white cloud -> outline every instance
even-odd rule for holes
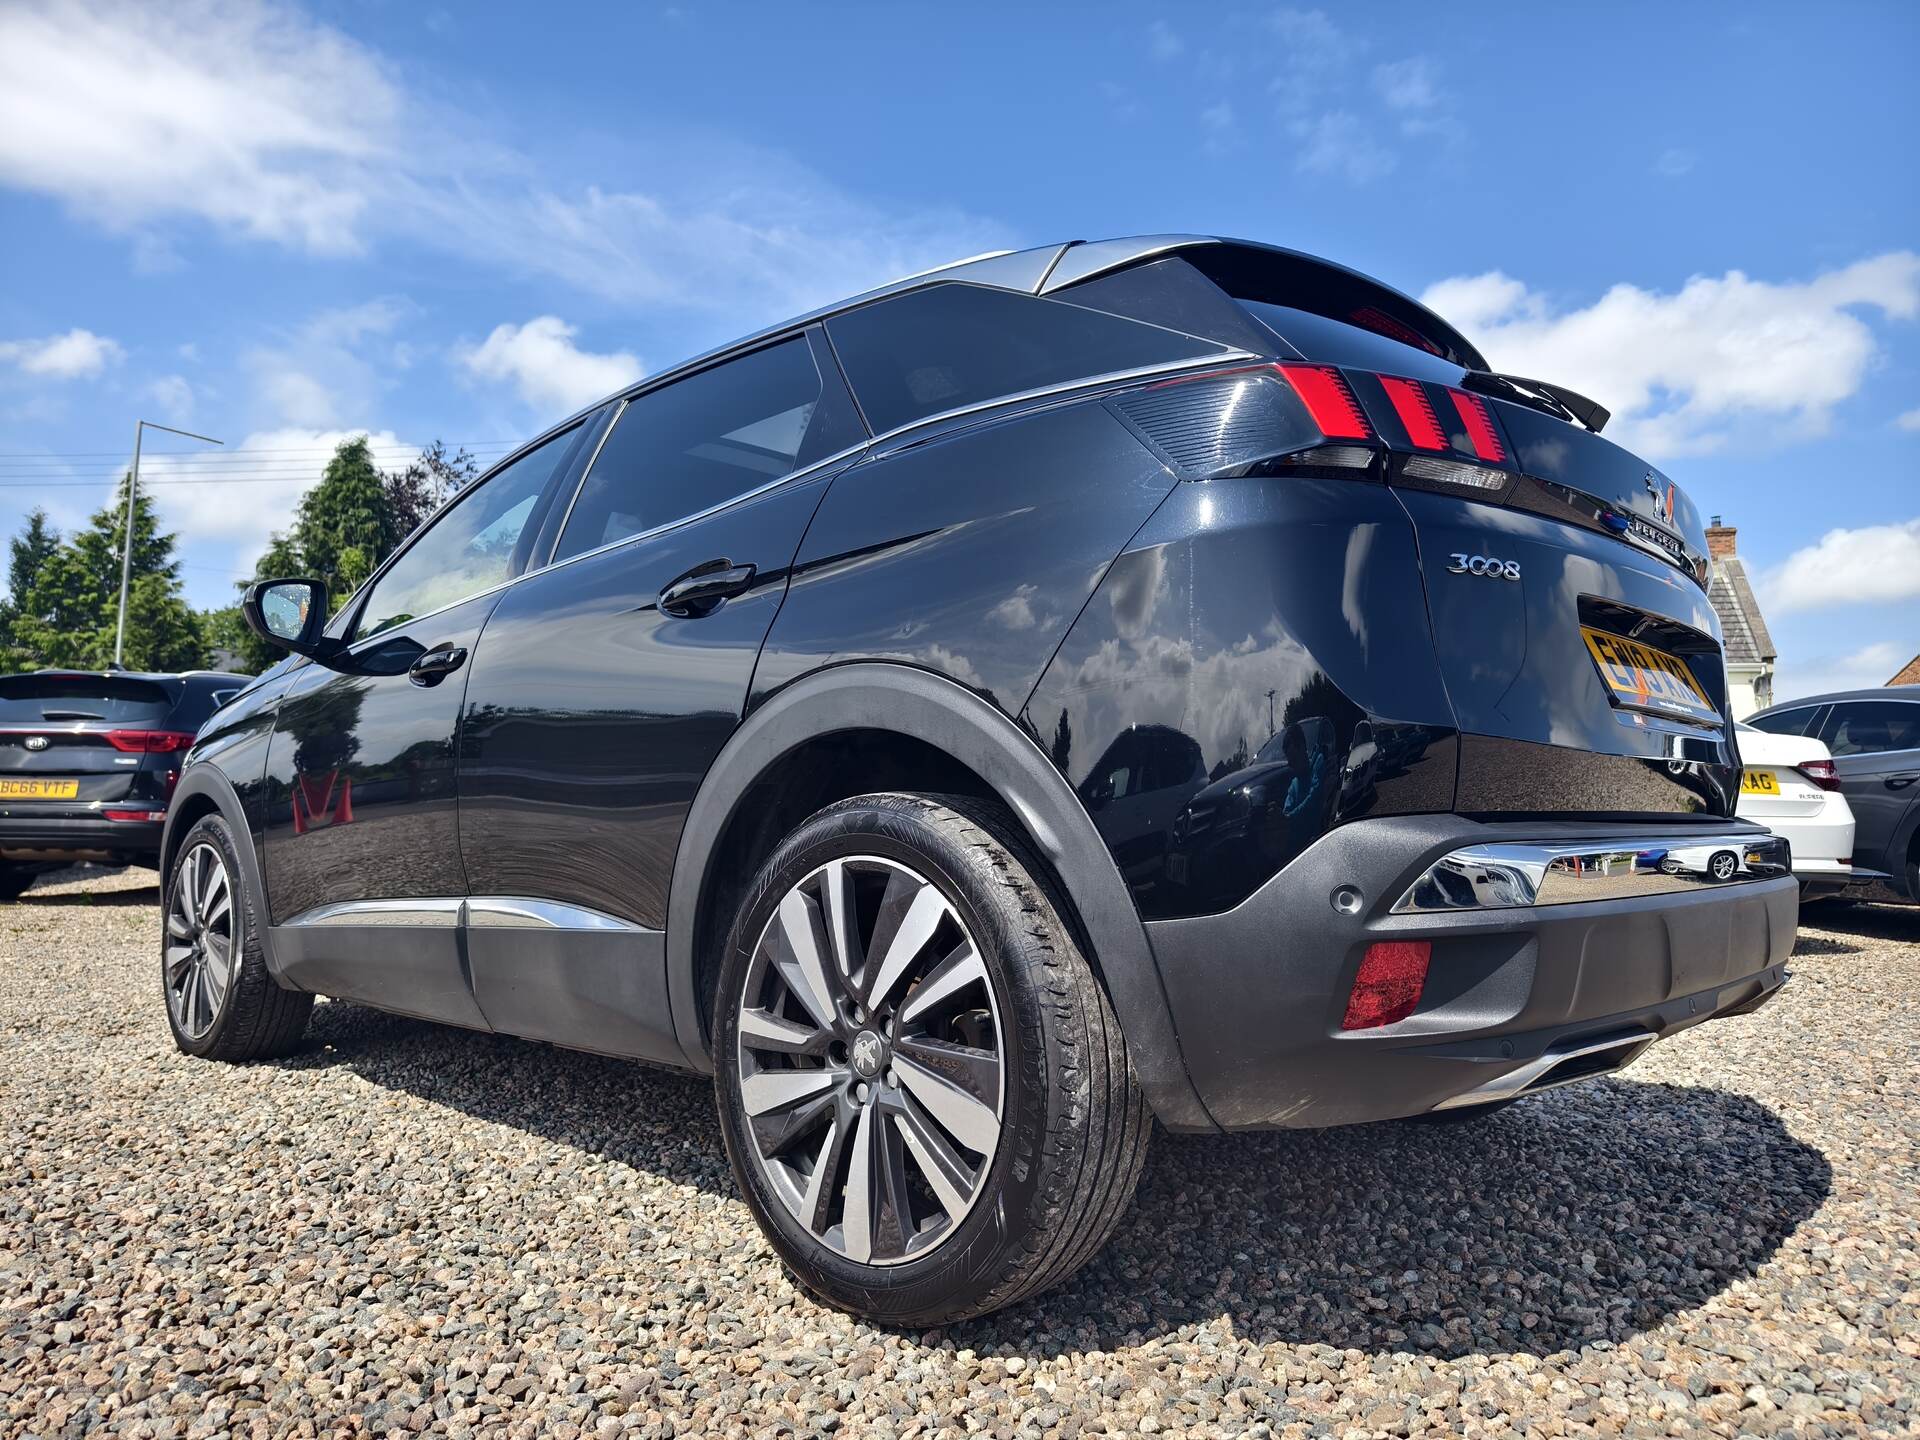
[[[181,424],[192,417],[195,397],[192,385],[186,378],[178,374],[170,374],[150,382],[143,390],[145,397],[158,407],[166,418]]]
[[[1782,565],[1762,577],[1763,609],[1773,614],[1853,603],[1882,603],[1920,597],[1920,517],[1906,522],[1827,531],[1816,543],[1794,552]]]
[[[63,380],[91,377],[100,373],[108,364],[120,361],[125,354],[117,342],[82,328],[75,328],[63,334],[37,339],[0,341],[0,361],[10,362],[25,374]]]
[[[1473,338],[1497,369],[1562,383],[1591,396],[1616,414],[1609,435],[1652,458],[1704,453],[1738,442],[1776,443],[1784,437],[1824,434],[1834,406],[1857,392],[1880,349],[1873,331],[1856,310],[1875,310],[1898,320],[1920,314],[1920,255],[1904,251],[1883,254],[1804,281],[1779,283],[1756,280],[1739,271],[1691,278],[1677,293],[1663,294],[1620,283],[1586,308],[1558,309],[1546,296],[1499,272],[1449,279],[1429,288],[1422,300]]]
[[[1340,176],[1361,185],[1391,173],[1398,161],[1393,152],[1375,139],[1361,118],[1348,111],[1330,111],[1308,120],[1295,121],[1290,128],[1300,145],[1296,155],[1297,170]]]
[[[552,315],[543,315],[521,325],[499,324],[481,345],[458,352],[458,358],[475,376],[492,381],[511,381],[527,404],[542,412],[568,413],[638,380],[644,372],[638,358],[626,351],[603,354],[583,351],[574,344],[576,329]]]
[[[1789,659],[1778,665],[1774,685],[1775,703],[1783,703],[1795,698],[1838,691],[1881,686],[1913,656],[1913,645],[1903,646],[1894,642],[1877,642],[1847,653],[1816,655],[1803,660]]]
[[[1665,150],[1656,160],[1653,167],[1655,173],[1668,178],[1680,178],[1691,172],[1697,163],[1697,157],[1692,151],[1678,147]]]
[[[1149,52],[1154,60],[1164,62],[1176,58],[1184,52],[1185,44],[1164,20],[1155,20],[1147,27]]]
[[[646,148],[623,136],[621,156],[652,155],[651,189],[577,189],[551,179],[567,162],[522,155],[495,139],[479,116],[427,103],[388,60],[329,25],[284,8],[227,0],[187,0],[159,7],[121,0],[31,0],[0,6],[0,183],[50,194],[129,236],[144,256],[171,253],[166,229],[191,218],[227,234],[323,253],[357,252],[387,233],[524,274],[552,276],[606,298],[767,319],[1003,242],[1004,231],[960,213],[924,210],[903,217],[866,206],[781,155],[719,149],[710,137]]]
[[[240,233],[329,253],[356,250],[378,170],[391,162],[390,129],[402,110],[400,89],[381,60],[340,33],[286,8],[202,0],[160,6],[45,0],[0,9],[0,180],[62,198],[86,213],[128,230],[149,219],[189,212]]]
[[[1905,431],[1914,432],[1920,432],[1920,406],[1900,414],[1895,421],[1897,427]]]
[[[1402,111],[1430,109],[1440,102],[1440,93],[1433,63],[1422,56],[1377,65],[1373,72],[1373,87],[1390,110]]]
[[[274,531],[286,531],[294,521],[302,495],[317,482],[340,441],[367,434],[381,468],[399,469],[419,447],[402,440],[392,430],[287,427],[251,433],[225,449],[142,457],[142,484],[153,496],[164,526],[178,532],[186,543],[222,542],[221,552],[231,554],[237,574],[249,570]]]

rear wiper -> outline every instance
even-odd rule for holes
[[[1580,424],[1594,433],[1600,433],[1610,418],[1610,411],[1591,399],[1565,387],[1534,379],[1485,371],[1469,371],[1461,382],[1463,388],[1529,404],[1533,408],[1557,412],[1560,417]]]
[[[42,718],[46,720],[102,720],[106,718],[103,714],[81,710],[43,709]]]

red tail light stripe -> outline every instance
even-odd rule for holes
[[[169,753],[186,749],[192,744],[194,737],[191,733],[147,730],[119,729],[107,732],[106,738],[117,750],[136,753]]]
[[[1322,434],[1329,439],[1347,439],[1366,440],[1373,438],[1373,431],[1358,402],[1337,369],[1331,366],[1282,364],[1278,368],[1299,395]]]
[[[1506,461],[1506,452],[1485,402],[1477,396],[1450,389],[1449,395],[1465,427],[1475,454],[1480,460],[1493,463]]]
[[[1382,375],[1380,381],[1413,445],[1421,449],[1444,451],[1450,448],[1448,439],[1438,420],[1424,386],[1415,381]]]

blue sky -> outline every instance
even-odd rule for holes
[[[1877,683],[1920,648],[1920,189],[1911,150],[1920,129],[1920,6],[1567,7],[1005,6],[452,6],[354,0],[305,8],[193,3],[122,7],[12,0],[0,25],[0,528],[39,502],[69,526],[106,499],[140,416],[221,437],[221,459],[163,438],[153,492],[183,537],[188,595],[220,604],[318,469],[315,447],[364,429],[393,460],[435,436],[491,454],[633,375],[890,276],[990,248],[1163,230],[1245,235],[1328,255],[1432,300],[1503,368],[1564,381],[1613,407],[1615,433],[1735,525],[1781,651],[1781,696],[1832,683]]]

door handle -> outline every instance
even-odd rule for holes
[[[665,587],[660,594],[659,607],[662,612],[680,618],[697,618],[712,613],[723,601],[748,591],[756,574],[756,567],[750,564],[736,565],[725,559],[718,559],[696,567]]]
[[[468,653],[464,647],[442,645],[426,651],[414,660],[407,671],[410,682],[422,686],[436,685],[447,675],[458,669],[465,661]]]

